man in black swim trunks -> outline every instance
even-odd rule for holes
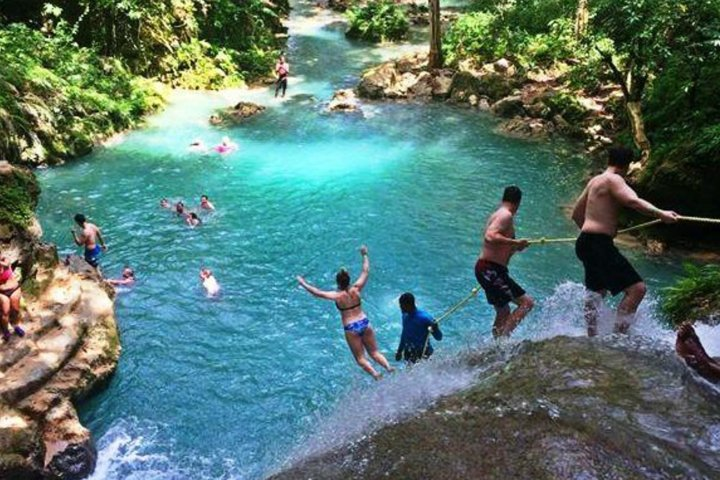
[[[585,303],[585,318],[587,323],[589,336],[597,335],[597,319],[599,306],[608,291],[614,296],[623,291],[624,296],[618,307],[614,331],[626,334],[634,319],[635,313],[646,292],[646,286],[641,277],[615,246],[613,240],[617,233],[618,217],[621,207],[628,207],[648,216],[656,217],[667,223],[672,223],[678,221],[678,214],[672,211],[662,210],[639,197],[633,189],[628,186],[624,178],[634,157],[633,152],[624,146],[609,149],[608,166],[604,172],[592,178],[576,203],[572,215],[573,221],[582,229],[576,243],[576,254],[583,264],[585,271],[585,285],[588,290]]]
[[[528,245],[528,240],[516,240],[513,219],[519,208],[522,195],[521,190],[516,186],[508,186],[504,192],[501,205],[490,217],[487,221],[482,252],[475,266],[475,274],[478,281],[485,291],[488,302],[496,309],[496,316],[493,328],[494,337],[509,336],[512,332],[533,307],[534,301],[509,275],[507,267],[511,257],[516,252],[524,250]],[[519,306],[513,311],[509,307],[511,302]]]

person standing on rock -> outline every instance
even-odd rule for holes
[[[618,217],[622,207],[631,208],[645,215],[655,217],[667,223],[675,223],[678,219],[678,214],[672,211],[659,209],[646,200],[641,199],[627,183],[624,178],[634,157],[633,151],[624,147],[614,147],[608,151],[608,166],[605,171],[591,179],[577,201],[573,209],[572,218],[581,231],[576,243],[576,255],[584,266],[586,287],[585,316],[589,337],[597,334],[598,309],[608,291],[614,296],[623,291],[624,296],[618,307],[615,328],[616,333],[626,333],[634,320],[635,314],[646,293],[646,286],[641,277],[613,243],[618,229]]]
[[[284,98],[286,93],[287,85],[287,80],[289,73],[289,65],[286,60],[284,55],[281,54],[276,64],[275,68],[275,72],[277,76],[275,92],[275,97],[276,99],[281,88],[282,90],[282,97]]]
[[[484,290],[488,303],[495,308],[496,314],[492,332],[494,337],[509,336],[534,306],[534,300],[509,276],[508,265],[511,258],[516,252],[523,251],[528,245],[528,241],[515,239],[514,217],[519,208],[522,196],[521,190],[516,186],[507,186],[504,191],[500,207],[491,215],[486,224],[483,246],[481,254],[475,265],[475,277]],[[510,303],[516,304],[517,308],[511,312]]]
[[[376,380],[381,379],[381,374],[376,371],[365,356],[365,352],[374,360],[389,372],[394,371],[378,348],[374,330],[362,308],[361,292],[368,280],[370,267],[367,246],[362,246],[360,250],[363,260],[362,272],[356,282],[351,285],[351,279],[347,270],[341,269],[336,276],[338,291],[323,291],[311,285],[301,276],[297,277],[299,284],[313,296],[324,299],[334,301],[336,306],[340,313],[346,341],[358,365]]]
[[[0,256],[0,304],[1,310],[0,315],[0,329],[2,333],[3,340],[6,342],[10,340],[11,335],[9,327],[12,323],[14,333],[22,338],[25,334],[24,330],[19,325],[22,291],[19,283],[14,274],[12,264],[7,256]]]
[[[71,229],[71,233],[75,242],[78,246],[84,246],[84,258],[87,263],[97,270],[99,267],[99,259],[101,252],[107,251],[107,247],[101,233],[101,230],[94,224],[87,222],[86,217],[82,214],[76,214],[74,218],[75,222],[82,228],[82,233],[78,236],[74,229]]]

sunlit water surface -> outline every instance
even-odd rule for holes
[[[260,478],[290,458],[320,450],[427,404],[438,396],[467,386],[476,374],[454,360],[459,352],[487,343],[493,313],[482,297],[447,321],[435,362],[375,384],[353,363],[333,304],[316,300],[294,287],[294,274],[303,274],[322,287],[332,288],[335,269],[345,265],[356,275],[360,266],[359,245],[369,245],[372,270],[364,305],[386,355],[392,356],[400,334],[400,318],[395,299],[406,289],[415,293],[421,306],[438,314],[474,287],[473,264],[479,249],[481,227],[507,184],[517,183],[526,193],[517,222],[521,237],[566,236],[576,233],[562,209],[577,193],[588,165],[561,145],[525,143],[493,134],[494,121],[474,112],[443,105],[365,104],[365,116],[325,114],[323,105],[336,89],[353,85],[362,69],[386,57],[417,48],[410,44],[382,49],[346,42],[336,16],[316,14],[299,2],[291,20],[289,56],[293,75],[285,101],[274,100],[269,89],[248,92],[178,93],[167,110],[141,129],[77,162],[40,173],[43,190],[40,213],[47,237],[65,254],[74,251],[68,231],[74,214],[81,211],[102,227],[111,249],[101,261],[106,275],[118,275],[124,263],[134,266],[140,279],[135,287],[119,294],[116,306],[123,347],[119,370],[106,390],[80,406],[82,418],[99,440],[100,456],[95,478],[149,479]],[[557,334],[581,334],[581,270],[570,245],[533,247],[513,260],[513,273],[540,305],[519,329],[515,338],[540,338]],[[207,118],[214,109],[242,99],[263,103],[268,111],[239,127],[224,131],[207,126]],[[194,206],[205,192],[218,208],[199,229],[190,230],[171,213],[157,206],[162,196]],[[645,258],[640,252],[628,252],[655,293],[679,272],[677,262]],[[186,147],[194,137],[214,145],[226,134],[241,146],[228,156],[191,154]],[[198,280],[200,266],[212,267],[223,289],[219,298],[206,298]],[[668,341],[647,303],[639,327]]]

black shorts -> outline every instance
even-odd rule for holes
[[[504,308],[512,301],[522,296],[526,293],[509,275],[507,267],[499,264],[482,259],[479,259],[475,266],[475,275],[478,282],[485,291],[488,303],[497,308]]]
[[[613,296],[633,285],[642,281],[641,277],[628,261],[619,251],[615,245],[611,236],[604,234],[582,232],[576,242],[576,254],[583,264],[585,271],[585,285],[587,289],[597,292],[609,290]]]

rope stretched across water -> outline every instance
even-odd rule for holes
[[[543,238],[528,240],[529,245],[538,244],[561,243],[567,243],[576,241],[577,237],[565,237],[561,238]],[[715,224],[720,224],[720,219],[688,216],[679,216],[678,221],[684,221]],[[616,233],[622,234],[652,226],[662,222],[660,219],[655,219],[644,223],[620,230]]]
[[[474,287],[468,295],[447,310],[439,317],[434,321],[435,325],[439,325],[441,321],[442,321],[449,317],[461,308],[478,294],[481,289],[480,285]],[[430,337],[433,327],[428,327],[428,331],[423,349],[420,358],[422,359],[425,355],[429,342]]]

